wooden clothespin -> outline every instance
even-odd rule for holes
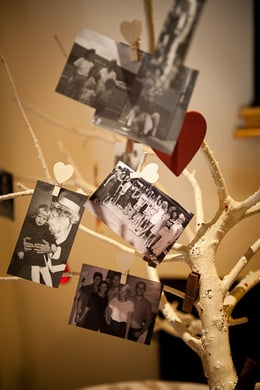
[[[124,21],[120,24],[120,29],[122,34],[125,39],[130,45],[130,52],[131,60],[134,61],[139,61],[141,60],[140,51],[141,42],[140,35],[141,37],[142,28],[141,21],[139,20],[133,20],[132,22]]]
[[[185,292],[185,295],[182,307],[182,310],[188,313],[190,313],[195,300],[197,297],[199,289],[199,284],[200,274],[197,272],[192,271],[189,275],[187,281]]]

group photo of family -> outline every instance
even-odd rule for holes
[[[70,251],[73,244],[84,209],[87,198],[86,196],[63,188],[59,188],[59,194],[53,194],[55,186],[38,180],[21,229],[7,272],[7,273],[25,279],[52,287],[58,287],[67,262]]]
[[[137,250],[144,254],[146,260],[154,267],[160,263],[179,237],[193,216],[193,214],[184,209],[180,204],[146,181],[140,177],[136,177],[135,172],[120,160],[108,176],[97,189],[88,199],[86,203],[86,208],[107,225],[112,230],[133,246]]]
[[[82,264],[78,285],[76,291],[69,321],[69,324],[94,331],[103,333],[148,345],[151,343],[155,320],[157,315],[162,289],[161,283],[141,278],[135,276],[127,275],[126,280],[121,284],[121,278],[122,274],[119,272],[86,264]]]

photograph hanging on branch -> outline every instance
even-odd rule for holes
[[[198,71],[182,66],[176,76],[176,80],[168,89],[164,90],[155,86],[153,78],[148,78],[146,71],[146,56],[135,80],[129,92],[119,119],[115,120],[104,115],[103,113],[96,110],[92,122],[98,126],[111,130],[127,137],[137,142],[148,145],[167,154],[171,154],[176,144],[184,118],[198,75]]]
[[[13,193],[13,175],[10,173],[4,170],[0,169],[0,196],[8,194]],[[14,199],[7,199],[3,201],[0,201],[0,216],[6,217],[7,218],[11,220],[14,220]]]
[[[64,95],[96,109],[97,113],[114,121],[119,119],[130,89],[134,82],[138,70],[142,61],[131,61],[130,54],[130,47],[124,43],[117,42],[112,39],[87,28],[82,28],[77,35],[56,88],[56,92],[60,93]]]
[[[89,211],[102,221],[113,231],[120,236],[137,250],[145,255],[145,260],[155,266],[160,263],[179,237],[193,216],[192,212],[189,212],[176,201],[161,191],[155,186],[145,180],[127,165],[119,161],[110,173],[93,194],[89,197],[85,207]]]
[[[149,345],[151,342],[155,321],[158,311],[162,288],[162,284],[157,282],[131,275],[124,275],[120,272],[95,266],[94,265],[82,264],[82,266],[69,320],[69,324],[94,331],[122,338],[144,344]]]
[[[51,287],[58,287],[68,259],[78,228],[80,221],[84,211],[84,205],[87,199],[85,195],[69,190],[41,181],[37,181],[12,257],[7,272],[9,274],[38,283],[47,285]]]
[[[118,42],[84,27],[77,35],[55,90],[59,93],[78,101],[91,107],[95,110],[92,122],[99,126],[124,136],[137,142],[145,144],[162,151],[171,154],[175,146],[188,105],[199,71],[180,65],[174,81],[167,88],[157,87],[155,81],[161,73],[158,68],[154,68],[152,72],[149,66],[153,54],[141,52],[140,61],[131,61],[131,48],[126,44]],[[161,71],[165,65],[160,64]]]

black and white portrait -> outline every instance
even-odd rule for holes
[[[53,192],[55,186],[38,180],[18,238],[7,273],[26,279],[53,287],[58,287],[67,262],[84,209],[87,196],[63,188],[59,188],[58,194]]]
[[[145,255],[145,259],[154,267],[160,263],[181,234],[192,218],[193,214],[184,209],[179,203],[142,178],[135,175],[135,172],[123,162],[119,161],[111,172],[94,193],[90,197],[86,203],[86,208],[116,233],[129,243],[136,249]]]
[[[122,273],[117,271],[86,264],[82,264],[82,266],[69,320],[69,324],[94,331],[136,342],[149,345],[151,342],[155,321],[157,315],[162,289],[161,283],[130,275],[122,279]]]

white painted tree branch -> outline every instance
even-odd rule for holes
[[[35,148],[37,153],[37,157],[39,158],[41,164],[47,181],[51,181],[51,177],[46,164],[39,142],[29,121],[27,117],[22,104],[18,95],[15,84],[7,63],[2,52],[0,52],[0,57],[8,76],[8,78],[11,88],[13,94],[16,102],[20,110],[22,117],[29,132],[32,138],[33,142]]]
[[[245,217],[253,216],[254,215],[259,213],[260,209],[260,202],[257,203],[245,212]]]
[[[195,351],[201,357],[201,344],[200,340],[196,338],[189,332],[184,324],[178,316],[176,311],[168,301],[163,291],[160,304],[160,309],[163,314],[165,318],[173,328],[173,332]],[[159,282],[160,280],[157,272],[155,268],[147,266],[148,275],[151,280]]]
[[[195,176],[195,172],[190,173],[187,169],[184,169],[183,174],[189,181],[191,184],[194,191],[195,207],[196,226],[198,230],[200,225],[204,222],[204,215],[202,197],[202,192],[197,180],[196,180]]]
[[[18,197],[32,195],[34,191],[35,190],[29,189],[27,190],[26,190],[18,192],[11,193],[3,195],[0,195],[0,201],[8,200],[9,199],[13,199]]]
[[[244,297],[247,292],[257,284],[260,283],[260,269],[254,272],[251,272],[239,282],[225,298],[224,303],[224,307],[228,320],[229,325],[237,325],[242,324],[248,321],[249,320],[245,317],[233,319],[232,316],[232,312],[234,309],[237,303]]]
[[[228,194],[228,193],[225,181],[221,171],[219,165],[216,160],[205,139],[202,144],[202,145],[201,149],[204,155],[209,166],[210,170],[211,173],[216,186],[217,191],[219,200],[219,204],[222,205]]]
[[[94,126],[90,124],[89,127],[92,129],[86,128],[74,127],[56,119],[47,114],[36,109],[27,103],[23,102],[22,104],[26,110],[32,113],[46,122],[51,124],[67,132],[83,137],[88,140],[92,139],[90,138],[103,140],[105,142],[110,143],[114,143],[118,137],[112,133],[104,132],[97,131]],[[123,137],[119,138],[123,140]]]
[[[60,150],[64,156],[66,161],[74,167],[74,182],[75,186],[83,189],[86,191],[91,193],[95,191],[96,189],[97,188],[93,185],[92,185],[85,181],[85,180],[80,172],[80,171],[75,162],[68,153],[65,149],[65,148],[61,141],[58,142],[58,143]]]
[[[236,281],[239,275],[251,259],[260,249],[260,238],[254,242],[247,250],[244,254],[235,265],[229,274],[225,275],[222,282],[224,297],[226,292],[230,289],[231,285]]]
[[[169,304],[171,305],[173,310],[177,313],[178,317],[186,327],[188,330],[193,336],[200,337],[202,332],[201,320],[196,318],[192,314],[188,313],[182,313],[184,312],[178,310],[177,308],[179,303],[176,301],[174,301]],[[180,337],[179,336],[174,328],[169,322],[167,319],[158,316],[155,323],[154,332],[157,332],[162,330],[176,337]],[[165,286],[164,289],[165,291]]]

